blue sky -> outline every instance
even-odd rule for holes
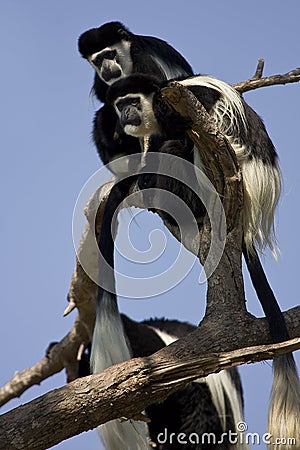
[[[300,5],[297,0],[282,2],[278,0],[254,1],[203,2],[193,0],[184,4],[168,0],[164,2],[119,1],[109,2],[64,0],[60,2],[17,0],[0,4],[1,74],[1,103],[0,107],[2,168],[1,185],[2,201],[1,244],[2,304],[0,321],[1,358],[0,385],[10,379],[16,370],[20,371],[41,359],[48,344],[63,337],[72,325],[76,314],[63,318],[69,284],[75,261],[75,252],[72,239],[72,216],[77,196],[87,179],[101,166],[90,136],[93,111],[99,106],[88,100],[93,76],[91,69],[77,52],[77,39],[82,32],[111,20],[121,20],[135,33],[152,35],[165,39],[187,58],[196,72],[211,74],[231,84],[249,78],[254,72],[258,57],[265,58],[265,75],[283,73],[299,66],[299,27]],[[299,126],[299,84],[261,89],[245,95],[245,99],[262,116],[279,154],[284,180],[284,187],[277,218],[277,231],[281,254],[277,264],[269,254],[265,259],[265,268],[282,308],[287,309],[299,303],[298,276],[299,171],[300,159],[298,130]],[[197,323],[202,318],[205,302],[205,287],[197,284],[200,269],[197,265],[180,285],[162,296],[140,301],[121,300],[120,309],[138,321],[152,316],[164,316]],[[246,421],[251,432],[264,433],[272,370],[269,362],[241,368],[246,404]],[[60,374],[31,389],[18,400],[11,401],[3,412],[64,383],[64,374]],[[56,446],[60,450],[88,448],[92,450],[100,448],[96,432],[90,432]],[[248,309],[256,315],[263,315],[257,300],[247,280]],[[149,231],[148,221],[141,218],[138,228],[142,225]]]

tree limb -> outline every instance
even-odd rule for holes
[[[16,373],[13,378],[0,389],[0,406],[2,406],[12,399],[19,397],[28,389],[34,385],[38,385],[43,381],[52,375],[59,372],[68,366],[67,361],[71,361],[76,365],[78,349],[81,343],[87,338],[78,315],[75,322],[71,330],[62,341],[58,343],[49,351],[48,355],[32,367],[26,369],[20,373]],[[300,335],[300,307],[295,307],[284,313],[285,320],[291,337],[294,338]],[[263,332],[263,342],[269,342],[268,330],[268,326],[265,322],[265,319],[260,319],[262,323],[257,332],[258,335]],[[68,381],[77,378],[69,376]]]
[[[294,340],[274,345],[265,345],[229,352],[210,354],[203,357],[194,358],[184,361],[173,359],[172,345],[164,349],[168,356],[162,361],[159,357],[160,351],[148,358],[138,358],[113,366],[98,374],[78,379],[61,388],[46,394],[1,416],[0,421],[0,450],[41,450],[52,446],[81,432],[90,430],[100,424],[119,417],[134,418],[149,405],[164,399],[170,394],[186,383],[214,372],[244,363],[260,361],[271,358],[287,351],[292,351],[300,347],[300,338]]]
[[[255,74],[252,78],[233,85],[234,88],[241,93],[242,93],[264,87],[276,85],[281,85],[298,82],[300,81],[300,68],[294,69],[284,74],[276,75],[271,76],[262,78],[263,66],[263,60],[259,58],[257,69]]]

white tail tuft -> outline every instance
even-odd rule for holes
[[[288,354],[275,357],[273,363],[274,379],[271,393],[268,422],[268,431],[271,435],[271,444],[269,448],[280,450],[294,450],[299,447],[300,443],[300,383],[292,354]],[[282,442],[282,444],[276,444],[276,442]]]
[[[119,420],[114,420],[98,427],[98,430],[106,450],[150,450],[148,435],[148,431],[146,425],[142,422],[136,422],[136,421],[117,419]]]
[[[111,307],[111,303],[115,300],[110,297],[113,295],[105,291],[103,291],[102,299],[97,310],[96,319],[93,336],[91,354],[91,368],[93,373],[99,372],[113,365],[127,360],[131,358],[131,353],[125,336],[121,319],[119,314],[113,314]]]
[[[247,136],[248,130],[246,114],[244,104],[241,96],[236,90],[226,83],[209,76],[195,76],[179,82],[188,88],[195,85],[211,88],[222,94],[220,98],[211,109],[210,114],[215,121],[218,127],[228,140],[235,152],[243,174],[244,196],[244,221],[243,226],[246,246],[251,250],[254,241],[260,250],[262,252],[267,245],[276,259],[276,240],[274,230],[274,216],[276,207],[280,196],[281,188],[281,174],[280,169],[276,161],[272,164],[267,164],[257,158],[249,158],[250,149],[241,140],[240,136],[243,135]],[[201,159],[199,155],[195,162],[200,167],[199,160]],[[193,151],[196,157],[197,152]],[[205,171],[205,168],[200,168]]]
[[[115,296],[103,290],[101,299],[98,305],[92,343],[91,356],[91,368],[93,373],[99,372],[113,365],[127,360],[131,358],[131,354],[123,328],[120,316],[117,309],[113,309],[115,302]],[[149,450],[147,442],[148,434],[148,429],[146,423],[129,420],[119,420],[111,421],[98,427],[99,434],[107,450]]]
[[[264,163],[257,159],[248,159],[244,158],[243,147],[229,140],[236,154],[243,175],[244,197],[244,213],[243,220],[244,238],[247,248],[251,250],[253,242],[256,242],[258,249],[262,252],[268,245],[275,259],[277,247],[274,226],[274,217],[276,208],[280,197],[281,189],[281,172],[277,162],[272,166]]]
[[[210,113],[210,114],[215,120],[221,132],[228,137],[233,135],[236,136],[242,131],[247,132],[247,124],[243,102],[241,96],[236,90],[226,83],[210,76],[201,75],[199,76],[191,77],[185,80],[180,81],[180,83],[188,88],[190,86],[197,85],[213,89],[221,94],[220,99],[215,104]]]
[[[186,76],[191,75],[184,70],[183,70],[181,66],[177,66],[173,64],[175,63],[170,64],[162,58],[160,58],[157,54],[153,54],[151,57],[155,64],[161,69],[165,76],[167,80],[169,80],[178,77],[188,75]]]
[[[235,429],[239,436],[237,443],[233,448],[237,450],[248,450],[249,448],[244,437],[244,433],[237,430],[237,424],[244,422],[243,408],[241,398],[230,376],[230,372],[226,370],[223,370],[216,374],[211,374],[203,379],[208,385],[212,398],[213,403],[218,413],[221,423],[223,431],[226,432],[226,412],[225,395],[226,395],[233,417],[233,421]]]
[[[226,430],[226,408],[225,397],[226,395],[233,417],[233,422],[236,429],[237,424],[244,421],[242,401],[240,396],[230,376],[230,372],[226,370],[223,370],[218,373],[211,374],[204,378],[200,378],[194,381],[200,383],[206,383],[209,389],[212,398],[212,402],[216,408],[224,433]],[[155,332],[163,341],[167,346],[179,338],[155,327],[151,326],[151,327]],[[239,433],[240,437],[237,444],[233,448],[236,450],[248,450],[249,448],[243,437],[243,433]]]

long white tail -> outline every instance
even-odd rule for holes
[[[204,379],[208,386],[211,394],[213,403],[218,413],[221,423],[223,431],[226,432],[226,397],[232,413],[235,430],[238,434],[237,444],[231,448],[238,450],[247,450],[249,449],[243,432],[238,431],[238,424],[243,423],[244,419],[242,400],[233,382],[230,372],[226,370],[223,370],[218,373],[209,375]]]
[[[291,353],[274,358],[273,365],[274,378],[271,393],[268,422],[268,431],[270,434],[272,443],[269,448],[280,450],[293,450],[299,447],[300,443],[300,384],[294,359]]]
[[[124,420],[118,419],[107,423],[98,427],[98,431],[106,450],[149,450],[147,426],[142,422]]]
[[[96,318],[92,343],[91,354],[91,368],[93,373],[99,372],[113,365],[130,359],[132,355],[126,338],[117,305],[115,295],[99,288]],[[125,418],[109,422],[98,427],[99,434],[107,450],[149,450],[148,439],[148,429],[146,423],[129,420]]]
[[[125,336],[121,319],[116,304],[115,295],[106,291],[102,291],[101,295],[101,299],[97,306],[96,320],[94,329],[91,352],[91,368],[93,373],[99,372],[113,365],[127,360],[131,358],[131,352]]]

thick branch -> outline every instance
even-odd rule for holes
[[[146,406],[162,400],[187,382],[214,372],[243,363],[264,360],[300,347],[300,338],[296,340],[271,346],[261,346],[220,354],[211,354],[204,357],[185,361],[174,361],[172,355],[172,346],[163,350],[169,355],[163,363],[158,357],[161,352],[156,353],[152,357],[135,359],[126,362],[109,368],[99,374],[79,379],[61,388],[44,395],[0,417],[1,450],[23,449],[40,450],[48,448],[70,437],[93,428],[100,424],[119,417],[136,418],[138,412],[144,410]]]
[[[19,397],[28,389],[34,385],[38,385],[50,376],[61,371],[67,365],[67,361],[71,361],[76,364],[76,358],[79,346],[86,337],[78,316],[76,322],[69,334],[64,339],[51,349],[47,357],[43,359],[33,366],[17,374],[5,385],[0,390],[0,406],[2,406],[10,400]],[[295,307],[286,312],[284,315],[290,335],[293,338],[300,336],[300,307]],[[265,319],[259,319],[256,334],[261,336],[263,342],[271,342],[268,330],[268,326]],[[205,339],[208,343],[211,338],[209,333],[203,334],[203,342]],[[253,345],[258,342],[254,336]],[[237,336],[233,335],[234,342]],[[253,335],[255,330],[253,328]]]

